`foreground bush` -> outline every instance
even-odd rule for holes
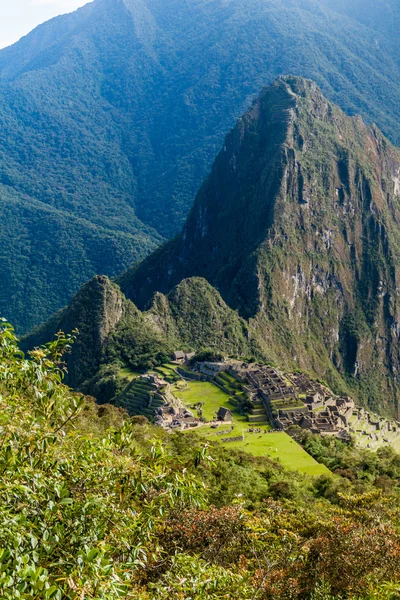
[[[376,487],[357,494],[347,479],[341,492],[341,479],[336,477],[334,503],[322,495],[330,482],[311,480],[294,473],[285,472],[278,464],[216,447],[208,451],[195,436],[168,436],[141,419],[128,419],[114,407],[96,407],[92,400],[73,394],[63,383],[63,356],[74,340],[60,333],[55,341],[25,357],[19,350],[12,327],[4,322],[0,328],[0,597],[9,600],[19,598],[27,600],[100,599],[134,598],[138,600],[290,600],[388,599],[399,598],[400,552],[398,494],[391,486],[389,495]],[[291,485],[290,499],[273,500],[278,481]],[[237,494],[232,495],[232,477],[236,479]]]

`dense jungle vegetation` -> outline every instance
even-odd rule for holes
[[[102,599],[133,598],[143,600],[297,599],[330,600],[393,599],[399,596],[400,554],[399,510],[400,488],[400,457],[385,453],[358,455],[355,448],[336,445],[335,475],[313,479],[283,469],[277,462],[202,444],[196,434],[167,435],[141,417],[131,419],[114,407],[95,405],[94,401],[71,392],[62,382],[64,372],[63,357],[75,339],[60,333],[55,340],[25,357],[19,350],[12,327],[4,321],[0,329],[0,471],[0,596],[6,599]],[[319,439],[303,440],[309,451],[323,458],[325,443]]]
[[[65,304],[84,281],[99,272],[113,276],[152,250],[159,242],[178,232],[226,134],[262,88],[281,74],[297,74],[316,80],[327,96],[349,113],[361,113],[367,121],[375,121],[394,143],[399,141],[400,71],[397,40],[398,7],[396,0],[356,3],[349,9],[344,3],[310,0],[300,3],[293,0],[169,1],[96,0],[80,10],[43,25],[15,45],[0,52],[0,179],[1,217],[13,243],[0,242],[0,251],[5,262],[13,267],[3,281],[10,291],[8,298],[0,298],[0,312],[13,321],[20,332],[29,330]],[[66,271],[62,286],[53,286],[61,268]],[[23,245],[25,252],[15,252],[17,244]]]

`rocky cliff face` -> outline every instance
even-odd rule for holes
[[[359,117],[350,118],[325,99],[316,85],[302,78],[280,78],[263,93],[226,139],[225,144],[199,194],[181,235],[122,277],[120,283],[125,294],[140,306],[144,306],[156,291],[167,292],[183,278],[195,275],[205,278],[220,291],[225,301],[239,312],[261,336],[271,358],[298,364],[322,375],[333,385],[341,386],[344,378],[368,403],[397,411],[399,357],[400,311],[398,298],[400,237],[400,152],[389,144],[376,127],[367,127]]]

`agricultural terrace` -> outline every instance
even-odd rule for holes
[[[325,466],[318,463],[298,444],[284,432],[272,432],[269,423],[258,423],[254,426],[249,423],[246,416],[239,414],[235,406],[230,403],[230,396],[221,389],[212,383],[195,381],[185,382],[181,380],[172,386],[172,392],[194,413],[194,406],[201,404],[203,418],[208,422],[214,419],[219,408],[223,406],[231,410],[233,417],[233,423],[222,424],[218,429],[214,429],[209,425],[205,424],[202,428],[196,430],[201,437],[214,442],[219,442],[233,449],[240,449],[255,456],[266,456],[280,461],[284,467],[313,475],[329,474],[329,470]],[[222,440],[231,437],[238,437],[244,434],[244,440],[232,442],[222,442]],[[252,428],[258,432],[248,432]]]

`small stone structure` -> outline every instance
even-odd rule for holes
[[[227,370],[229,365],[223,362],[203,362],[198,364],[199,371],[207,376],[214,377],[219,373]]]
[[[233,420],[233,416],[230,410],[224,407],[220,407],[217,414],[217,420],[219,421],[228,422],[232,422]]]
[[[203,374],[186,370],[181,367],[177,367],[176,371],[182,378],[182,379],[190,381],[207,381],[207,376]]]
[[[224,443],[235,442],[240,441],[244,441],[244,435],[242,434],[241,436],[231,437],[226,438],[222,438],[221,441]]]

